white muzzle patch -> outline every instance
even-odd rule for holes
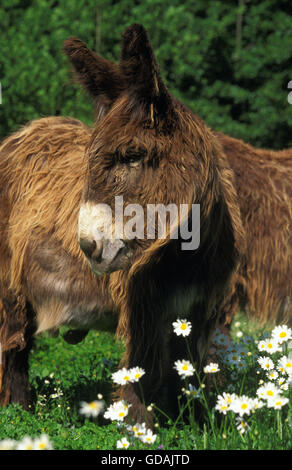
[[[96,204],[92,202],[86,202],[81,205],[79,213],[78,224],[78,239],[99,240],[103,238],[110,240],[115,238],[114,223],[111,207],[106,204]]]

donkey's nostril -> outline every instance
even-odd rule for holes
[[[100,262],[101,260],[102,255],[103,251],[103,241],[101,240],[96,240],[95,243],[95,248],[91,256],[95,261]]]
[[[87,257],[91,257],[96,248],[96,241],[94,240],[84,239],[80,239],[79,243],[80,245],[80,247]]]

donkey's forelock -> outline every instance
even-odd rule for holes
[[[78,81],[94,100],[99,117],[103,117],[122,94],[127,95],[132,109],[139,107],[148,115],[148,127],[159,127],[165,130],[171,130],[176,119],[176,115],[172,99],[160,76],[157,62],[146,32],[143,26],[138,24],[134,24],[125,30],[122,37],[122,49],[119,64],[114,63],[101,57],[92,51],[80,40],[74,37],[66,40],[64,44],[64,51],[74,68]]]

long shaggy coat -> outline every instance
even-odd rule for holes
[[[205,361],[212,332],[216,324],[230,322],[238,308],[245,309],[251,317],[264,321],[291,323],[292,313],[291,277],[292,273],[291,239],[292,149],[276,152],[257,149],[241,141],[210,130],[193,114],[169,95],[158,73],[156,63],[146,35],[139,25],[134,25],[124,34],[124,45],[120,67],[95,55],[79,40],[68,40],[65,50],[76,70],[81,83],[95,98],[98,120],[91,129],[73,118],[49,117],[34,121],[4,140],[0,148],[0,334],[3,357],[0,378],[0,399],[3,405],[15,400],[26,406],[28,401],[28,356],[34,334],[49,330],[53,332],[65,324],[82,331],[119,322],[118,332],[126,338],[127,350],[122,364],[148,366],[150,379],[144,383],[159,392],[159,385],[165,375],[165,363],[169,369],[180,347],[172,340],[164,340],[157,330],[168,329],[175,312],[185,313],[195,301],[193,341],[199,363]],[[93,274],[79,246],[77,236],[78,212],[88,186],[88,149],[102,130],[107,145],[115,145],[114,135],[121,139],[119,128],[125,118],[124,109],[131,110],[133,120],[125,126],[129,134],[138,126],[141,112],[135,103],[149,97],[151,104],[148,108],[149,121],[143,132],[149,149],[153,146],[152,129],[159,129],[160,137],[155,140],[156,149],[165,152],[165,134],[172,152],[177,149],[175,171],[162,174],[170,194],[180,180],[191,199],[184,202],[200,202],[202,211],[201,246],[192,261],[177,254],[175,247],[165,241],[156,241],[141,252],[128,272],[118,271],[99,279]],[[134,53],[143,57],[143,75],[139,75],[139,65],[133,61]],[[176,257],[176,271],[168,260],[171,253]],[[126,397],[135,403],[134,391],[128,390]],[[198,158],[195,162],[189,149],[196,148]],[[176,130],[168,124],[175,118],[179,124]],[[166,193],[160,183],[159,190],[166,199]],[[130,90],[126,98],[122,95],[128,86]],[[200,276],[195,266],[202,266]],[[174,199],[178,200],[180,194],[176,191]],[[158,98],[158,90],[163,90]]]

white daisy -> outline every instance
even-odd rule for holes
[[[21,441],[17,443],[16,448],[16,450],[34,450],[34,443],[33,439],[28,436],[25,436]]]
[[[242,434],[249,430],[250,428],[249,426],[242,418],[238,417],[236,419],[237,430]]]
[[[104,417],[113,421],[117,420],[118,421],[123,421],[124,418],[128,415],[128,411],[131,405],[132,404],[127,404],[124,400],[120,400],[120,401],[115,402],[108,408],[104,414]]]
[[[179,375],[183,378],[185,378],[194,374],[195,370],[193,366],[189,361],[185,360],[177,360],[174,364],[174,368],[177,370]]]
[[[253,401],[253,408],[254,410],[259,409],[263,407],[265,405],[263,401],[259,400],[258,398],[254,398]]]
[[[249,415],[251,411],[254,407],[254,400],[246,396],[242,395],[242,396],[236,398],[230,406],[230,410],[234,411],[237,414],[239,414],[239,416],[244,416],[242,415],[247,414]]]
[[[47,435],[43,434],[38,438],[34,439],[33,450],[52,450],[53,448],[53,447]]]
[[[88,403],[84,401],[80,402],[81,407],[79,413],[80,411],[80,414],[84,415],[89,418],[90,417],[96,417],[103,411],[104,407],[104,402],[99,400],[98,400],[93,401]]]
[[[287,373],[288,375],[292,375],[292,359],[286,356],[283,356],[278,362],[278,370],[279,370],[283,373]]]
[[[0,450],[13,450],[16,444],[14,440],[9,439],[5,439],[0,441]]]
[[[270,399],[280,394],[282,392],[281,391],[274,383],[270,382],[267,383],[257,389],[257,394],[259,398],[266,399]]]
[[[266,350],[266,341],[264,340],[260,340],[257,344],[258,350],[261,351],[265,352]]]
[[[284,342],[289,341],[291,338],[292,340],[292,330],[285,325],[281,325],[283,326],[277,326],[273,329],[272,333],[272,337],[281,344]]]
[[[279,385],[283,385],[286,381],[286,378],[284,377],[279,377],[277,382],[278,382]]]
[[[135,436],[133,437],[141,438],[147,431],[146,427],[146,423],[145,422],[143,423],[136,423],[135,425],[131,425],[127,426],[127,430]]]
[[[190,334],[192,326],[191,323],[184,319],[183,320],[179,319],[177,319],[177,321],[172,323],[176,335],[188,336]]]
[[[157,435],[153,434],[153,433],[149,428],[146,433],[142,436],[141,436],[140,440],[144,443],[151,444],[155,442]]]
[[[215,407],[216,410],[225,415],[230,408],[230,406],[237,397],[237,395],[235,394],[231,394],[224,392],[223,393],[223,394],[218,396],[217,399],[217,403]]]
[[[289,403],[289,399],[281,396],[274,396],[274,397],[268,400],[267,405],[268,408],[280,409],[288,403]]]
[[[262,369],[267,370],[272,370],[274,368],[274,364],[272,360],[268,357],[265,356],[263,357],[258,358],[258,362],[260,365]]]
[[[139,367],[135,367],[131,369],[130,368],[130,373],[132,380],[132,382],[138,382],[141,377],[145,374],[145,370]]]
[[[124,385],[130,382],[133,382],[133,377],[130,370],[126,369],[127,368],[123,368],[112,374],[112,378],[113,382],[120,385]]]
[[[273,338],[268,338],[268,339],[260,341],[258,344],[258,349],[266,352],[270,354],[275,354],[273,353],[281,351],[278,341]]]
[[[227,403],[223,401],[221,401],[216,404],[215,409],[216,410],[225,415],[229,411],[229,407]]]
[[[211,363],[206,366],[205,366],[203,370],[204,370],[204,373],[216,373],[220,371],[219,365],[216,363]]]
[[[276,370],[270,370],[267,375],[267,377],[271,380],[275,380],[277,379],[279,374],[278,373]]]
[[[120,449],[128,449],[128,448],[130,444],[128,440],[125,437],[123,438],[122,439],[117,441],[117,448]]]

